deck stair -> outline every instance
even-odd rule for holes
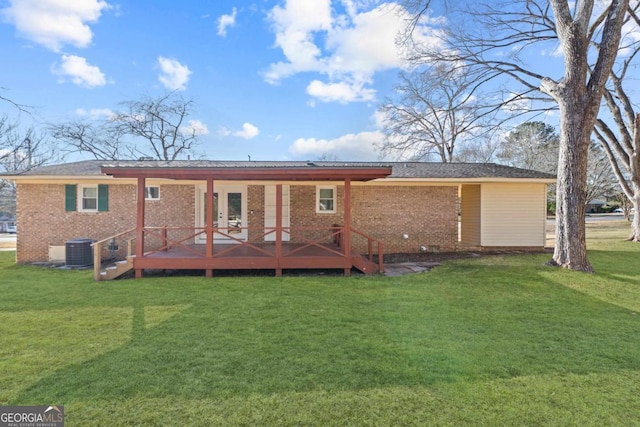
[[[112,280],[123,275],[133,269],[133,244],[135,228],[133,228],[92,243],[94,260],[93,265],[94,269],[93,276],[95,281],[103,281]],[[103,258],[111,260],[118,260],[103,268]]]
[[[117,262],[101,270],[99,274],[99,281],[103,281],[112,280],[125,274],[133,269],[133,257],[131,256],[123,260]]]
[[[352,257],[352,263],[353,267],[367,275],[373,275],[379,273],[379,265],[374,262],[369,260],[367,257],[358,255]]]

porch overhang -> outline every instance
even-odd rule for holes
[[[252,267],[269,265],[275,269],[276,276],[281,276],[283,268],[308,267],[343,267],[345,275],[349,275],[354,263],[351,250],[351,186],[354,181],[367,181],[388,177],[392,172],[392,167],[385,165],[318,165],[311,162],[299,164],[270,166],[263,164],[247,164],[228,166],[221,164],[191,165],[151,164],[107,164],[101,166],[101,173],[115,178],[137,179],[137,201],[135,257],[132,261],[136,279],[142,277],[144,270],[160,265],[167,265],[165,261],[149,260],[145,247],[145,191],[147,179],[166,179],[188,181],[206,181],[204,227],[196,227],[195,233],[186,239],[205,234],[205,247],[204,256],[195,263],[183,259],[177,260],[175,266],[194,268],[204,268],[206,277],[213,276],[213,270],[231,264],[218,261],[214,252],[216,234],[225,234],[228,226],[219,227],[217,220],[224,219],[224,214],[214,217],[215,203],[214,199],[215,181],[275,182],[275,227],[266,234],[275,233],[274,256],[266,265],[260,257],[253,256],[242,260]],[[283,225],[283,182],[321,182],[332,181],[344,183],[343,220],[340,252],[332,251],[339,256],[321,257],[320,261],[299,264],[298,259],[290,262],[283,252],[283,233],[291,234],[292,228]],[[241,246],[249,245],[255,249],[255,245],[234,238]],[[319,242],[309,241],[306,246],[313,245],[319,246]],[[382,254],[379,243],[379,256],[381,261]],[[161,236],[162,241],[168,240],[165,236]],[[368,236],[370,247],[373,243]],[[240,229],[250,229],[243,225]],[[170,248],[166,242],[163,247]],[[241,260],[235,258],[236,264]],[[181,245],[182,241],[175,243]]]
[[[359,166],[331,167],[315,166],[289,167],[176,167],[167,166],[152,167],[106,165],[101,168],[102,173],[117,178],[132,178],[188,180],[205,180],[209,179],[231,181],[343,181],[348,179],[352,181],[368,181],[389,176],[392,172],[392,166]]]

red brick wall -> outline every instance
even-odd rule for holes
[[[264,206],[264,186],[260,185],[249,185],[247,189],[247,219],[249,228],[248,233],[249,240],[253,242],[261,242],[257,240],[264,232],[265,211]]]
[[[363,186],[353,185],[352,190],[352,225],[357,229],[383,242],[385,253],[405,253],[418,252],[423,245],[429,250],[452,251],[457,247],[457,187],[419,186]],[[18,233],[17,262],[47,261],[49,245],[63,245],[72,238],[84,237],[99,240],[134,227],[136,220],[136,185],[109,185],[109,211],[96,213],[65,212],[65,186],[61,184],[19,184],[17,192],[17,211]],[[195,187],[191,185],[161,185],[160,200],[146,202],[145,226],[164,226],[193,227],[195,223]],[[316,185],[290,185],[291,227],[318,227],[322,230],[303,232],[307,238],[316,239],[330,234],[329,228],[334,224],[343,224],[344,202],[344,186],[337,186],[337,198],[336,213],[315,213]],[[260,185],[249,185],[247,191],[247,213],[250,239],[254,239],[264,232],[264,187]],[[353,241],[356,251],[366,251],[366,240],[355,236]],[[159,239],[146,239],[147,250],[159,245]],[[186,236],[190,229],[180,232],[170,232],[169,238],[178,239],[181,232]]]
[[[453,251],[457,249],[458,234],[457,211],[457,186],[352,186],[352,223],[353,227],[383,242],[385,253],[416,253],[422,245],[429,251]],[[361,251],[365,242],[360,238],[354,236],[354,243],[359,244]]]
[[[416,253],[423,246],[429,251],[453,251],[457,249],[458,235],[457,210],[458,190],[456,186],[361,186],[353,185],[351,201],[352,207],[352,226],[362,232],[383,242],[385,253]],[[315,203],[316,197],[316,186],[310,185],[291,186],[291,227],[320,227],[328,229],[334,224],[344,224],[344,186],[338,186],[336,213],[316,213]],[[367,247],[366,239],[352,235],[352,242],[356,251],[366,252]],[[329,233],[324,231],[304,232],[308,238],[319,238]]]
[[[343,187],[337,186],[336,213],[316,213],[316,185],[292,185],[290,188],[290,210],[291,214],[290,219],[291,227],[318,227],[318,230],[309,230],[302,232],[293,231],[291,242],[300,242],[301,239],[295,238],[295,234],[302,234],[309,239],[316,240],[331,234],[329,228],[335,224],[343,225],[344,201],[344,196]]]
[[[65,184],[18,184],[17,189],[17,222],[19,226],[19,235],[17,241],[17,259],[19,263],[48,260],[48,245],[64,245],[66,241],[75,238],[90,238],[96,240],[103,239],[136,226],[136,185],[109,185],[109,210],[105,212],[65,212]],[[193,206],[194,196],[194,187],[186,185],[162,185],[161,190],[161,200],[146,202],[145,226],[160,226],[167,225],[193,227],[195,211]]]

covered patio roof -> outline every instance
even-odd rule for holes
[[[220,180],[311,181],[343,181],[347,179],[354,181],[367,181],[389,176],[392,172],[392,167],[385,165],[369,165],[321,166],[311,162],[277,167],[264,165],[259,163],[254,165],[247,163],[231,167],[222,165],[208,164],[200,166],[177,166],[169,164],[157,165],[159,164],[143,165],[134,163],[110,164],[103,165],[101,169],[102,173],[117,178],[154,178],[188,180],[205,180],[209,179]]]

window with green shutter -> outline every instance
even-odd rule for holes
[[[105,212],[103,211],[108,211],[109,187],[108,185],[102,184],[98,186],[98,211]]]
[[[74,211],[87,212],[103,212],[108,211],[109,199],[109,186],[104,184],[96,185],[79,185],[67,184],[65,187],[65,210],[68,212]]]
[[[77,210],[77,185],[67,184],[65,187],[65,211],[69,212]]]

